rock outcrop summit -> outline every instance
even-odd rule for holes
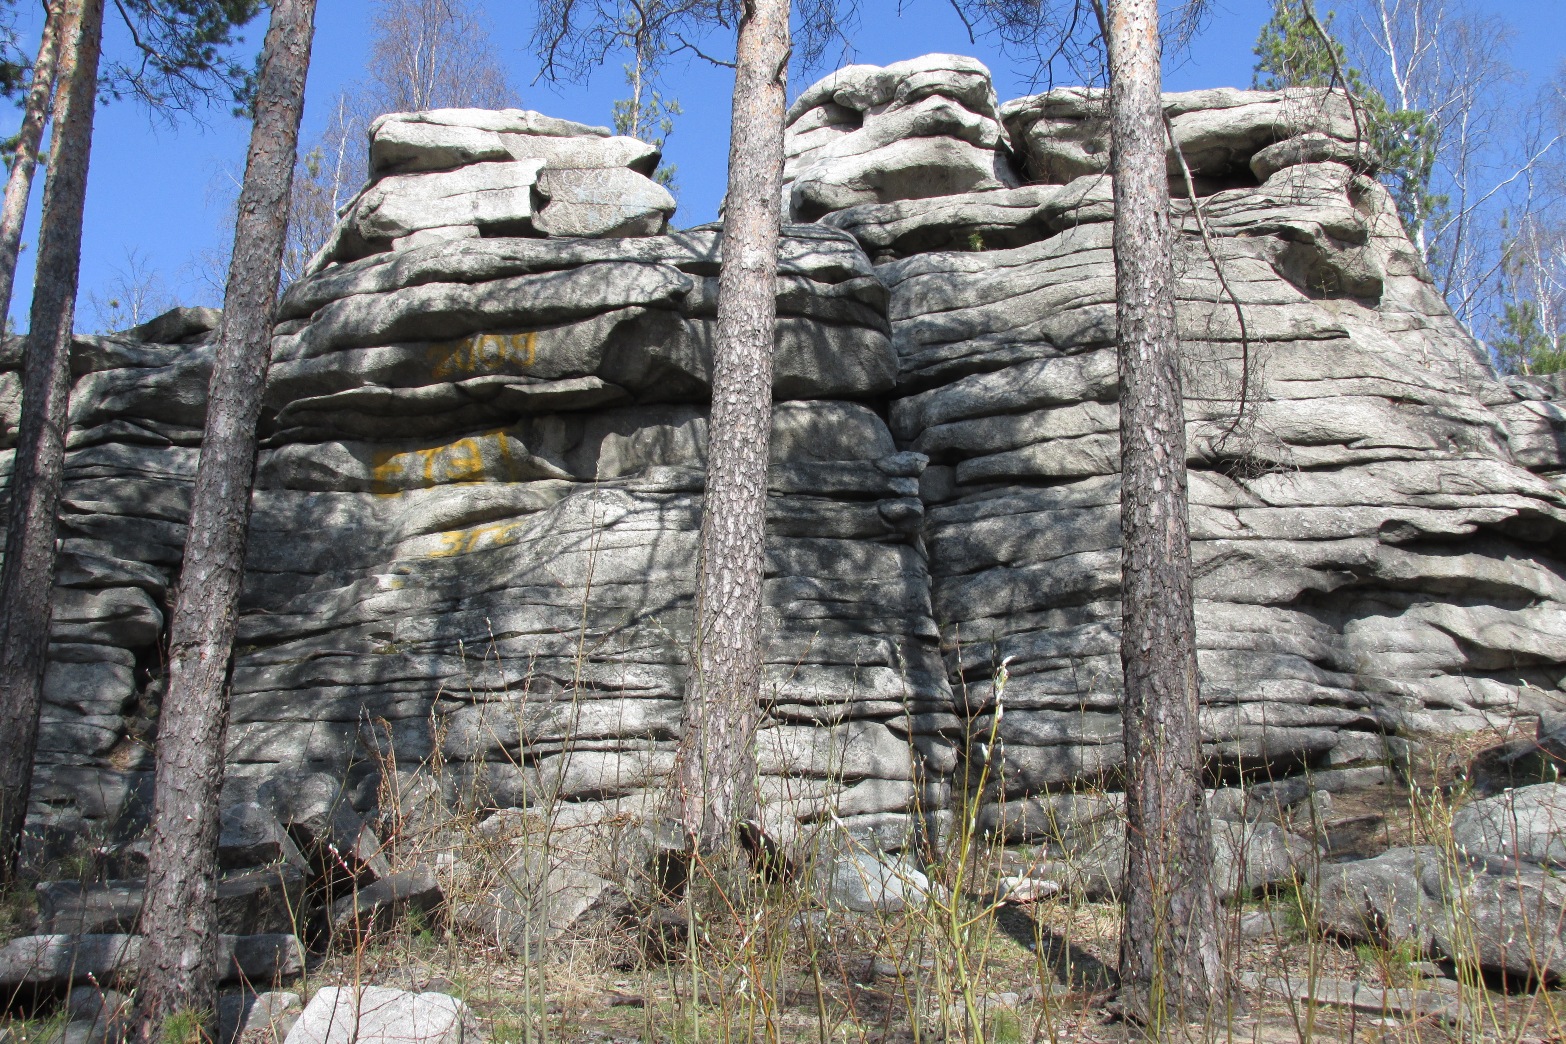
[[[443,110],[381,119],[369,141],[372,175],[306,276],[286,291],[275,336],[233,688],[227,800],[242,803],[280,775],[330,772],[360,809],[433,779],[447,801],[502,809],[558,800],[582,814],[628,808],[662,786],[677,741],[699,522],[721,231],[713,226],[666,232],[674,201],[652,179],[652,147],[532,113]],[[767,820],[779,831],[831,816],[891,851],[943,820],[967,768],[994,759],[986,821],[1016,840],[1059,840],[1063,825],[1111,805],[1121,758],[1118,700],[1118,426],[1108,134],[1099,92],[1068,88],[1000,104],[982,64],[937,54],[885,67],[849,66],[803,91],[789,112],[769,513],[766,714],[759,744]],[[1206,747],[1217,783],[1310,775],[1316,789],[1370,785],[1388,772],[1389,746],[1544,713],[1566,698],[1566,541],[1561,388],[1545,380],[1501,379],[1441,298],[1402,229],[1341,94],[1218,90],[1166,95],[1189,424],[1191,512]],[[170,586],[176,580],[203,419],[214,315],[191,309],[76,345],[60,558],[32,820],[40,833],[133,835],[146,807]],[[4,361],[5,432],[15,433],[19,356],[14,340]],[[1001,665],[1009,676],[997,745],[969,743],[989,735]]]

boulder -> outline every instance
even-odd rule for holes
[[[1530,786],[1474,801],[1458,809],[1452,818],[1451,831],[1454,844],[1470,855],[1491,855],[1566,868],[1566,785],[1550,783]]]
[[[218,1044],[282,1044],[302,1011],[302,1001],[297,993],[281,991],[255,993],[248,990],[222,992],[218,998]]]
[[[951,55],[929,55],[883,67],[849,66],[807,88],[789,109],[785,168],[786,210],[797,218],[811,220],[848,207],[1013,187],[1018,183],[1010,168],[1005,133],[996,119],[996,103],[987,68],[972,59]]]
[[[475,1016],[462,1001],[441,993],[416,993],[385,987],[368,985],[356,987],[326,987],[315,993],[287,1034],[284,1044],[462,1044],[481,1040]]]
[[[1309,88],[1274,91],[1248,91],[1222,88],[1164,95],[1164,113],[1173,130],[1174,142],[1194,175],[1221,177],[1253,172],[1263,182],[1272,172],[1297,163],[1350,159],[1362,170],[1374,165],[1367,145],[1368,130],[1357,121],[1343,92]],[[1109,154],[1107,97],[1101,89],[1065,87],[1011,101],[1001,107],[1000,115],[1024,159],[1031,180],[1061,185],[1084,175],[1104,174],[1108,169]],[[1168,172],[1177,179],[1182,175],[1181,158],[1170,146]],[[1251,159],[1275,148],[1253,169]],[[1286,149],[1274,147],[1287,140],[1296,143]]]
[[[314,867],[332,872],[344,871],[356,877],[373,880],[390,875],[391,871],[380,841],[370,827],[354,809],[342,781],[324,772],[305,776],[286,776],[264,782],[256,791],[256,804],[270,811],[291,834],[306,839],[308,860]]]
[[[370,166],[373,174],[445,169],[479,162],[542,157],[520,156],[513,151],[533,147],[540,141],[572,150],[574,154],[596,155],[612,137],[609,129],[577,123],[526,110],[504,109],[445,108],[409,113],[395,113],[378,117],[370,126]],[[633,139],[618,139],[622,144],[610,147],[643,158],[651,147],[641,144],[641,152],[625,144]],[[593,165],[579,162],[575,166]]]
[[[922,903],[929,893],[930,883],[922,872],[899,858],[861,850],[849,852],[831,860],[825,870],[824,901],[832,906],[855,913],[898,913],[908,907]],[[818,867],[815,872],[820,877],[823,869]]]
[[[1566,972],[1566,941],[1561,932],[1566,920],[1566,885],[1537,865],[1484,857],[1452,857],[1436,848],[1395,848],[1373,859],[1323,867],[1313,900],[1314,915],[1322,928],[1347,938],[1368,940],[1390,947],[1409,942],[1415,949],[1518,982],[1553,981]]]
[[[614,922],[630,910],[627,894],[617,885],[564,853],[547,856],[532,850],[483,895],[455,906],[454,922],[469,937],[524,959],[539,960],[551,943],[589,932],[596,926]]]
[[[446,899],[433,871],[426,866],[397,872],[357,888],[333,902],[330,914],[334,932],[370,932],[409,912],[429,913],[440,908]]]
[[[538,161],[478,163],[451,171],[388,176],[375,183],[354,206],[347,220],[349,229],[367,242],[388,241],[424,229],[452,226],[522,230],[529,227],[533,216],[532,191],[544,162]]]
[[[225,870],[245,869],[285,863],[303,869],[305,865],[302,855],[276,816],[253,801],[227,806],[222,812],[218,850],[219,866]]]

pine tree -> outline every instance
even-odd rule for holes
[[[224,767],[228,673],[236,629],[256,460],[256,431],[270,358],[270,347],[312,39],[315,0],[274,0],[254,109],[255,113],[215,360],[209,386],[207,415],[168,646],[168,689],[160,712],[147,884],[141,923],[143,938],[136,1013],[138,1038],[148,1044],[161,1039],[163,1021],[178,1014],[215,1011],[218,802]]]
[[[772,409],[772,385],[787,66],[790,49],[789,0],[749,0],[740,21],[732,111],[727,203],[724,211],[722,251],[696,605],[674,797],[675,816],[701,851],[736,852],[741,826],[756,814],[756,733],[759,726],[763,640],[760,632],[765,554],[765,517]]]
[[[1200,1019],[1225,990],[1212,871],[1212,842],[1205,807],[1187,493],[1185,421],[1175,309],[1169,188],[1165,162],[1168,141],[1162,106],[1157,0],[1108,0],[1107,17],[1120,401],[1123,733],[1126,762],[1127,855],[1120,965],[1122,1000],[1128,1015],[1149,1027],[1155,1040],[1174,1024]]]
[[[57,550],[57,509],[63,473],[70,379],[69,358],[79,277],[82,224],[96,102],[104,0],[69,0],[62,23],[57,92],[29,329],[24,351],[22,410],[12,477],[9,485],[10,511],[0,583],[0,719],[7,724],[0,746],[0,881],[14,880],[30,790],[52,606],[51,597]]]
[[[9,158],[9,170],[0,217],[0,314],[8,314],[14,286],[14,277],[21,245],[21,235],[43,132],[54,95],[59,42],[65,8],[64,0],[52,0],[46,7],[44,25],[27,95],[24,102],[22,122],[15,139],[13,154]]]

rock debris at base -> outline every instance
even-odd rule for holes
[[[313,267],[284,297],[275,334],[233,684],[226,804],[289,819],[278,799],[333,780],[331,800],[274,837],[232,812],[234,846],[282,863],[305,824],[366,874],[387,877],[336,814],[368,815],[442,764],[433,800],[505,811],[558,804],[577,824],[636,814],[657,800],[678,740],[698,534],[721,239],[716,226],[666,232],[673,201],[651,179],[655,148],[534,113],[441,110],[383,118],[371,133],[371,177]],[[778,838],[832,817],[860,841],[893,854],[946,829],[955,783],[988,766],[983,825],[1062,857],[1098,852],[1105,873],[1083,887],[1110,890],[1119,765],[1119,499],[1111,184],[1102,94],[1070,88],[1000,104],[982,64],[936,54],[882,68],[853,65],[804,90],[789,111],[768,517],[766,713],[759,739],[764,825]],[[1199,198],[1193,207],[1178,154],[1171,155],[1205,753],[1221,781],[1266,780],[1280,803],[1384,782],[1403,743],[1555,712],[1566,658],[1565,390],[1555,378],[1500,378],[1441,298],[1402,229],[1339,93],[1215,90],[1165,95],[1165,110]],[[145,822],[167,612],[183,544],[217,315],[183,309],[125,334],[77,339],[45,715],[29,826],[37,847],[86,834],[129,842]],[[1281,827],[1228,843],[1224,874],[1236,894],[1278,880],[1314,843]],[[487,927],[530,946],[540,900],[495,892]],[[0,360],[5,442],[15,442],[21,345],[12,338]],[[995,725],[996,676],[1006,663],[1005,713]]]

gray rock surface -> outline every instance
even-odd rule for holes
[[[855,913],[898,913],[911,906],[920,906],[929,894],[930,885],[925,875],[915,867],[896,857],[880,857],[873,853],[861,850],[844,854],[835,859],[825,868],[824,899],[829,905]],[[822,868],[817,868],[817,874],[822,876]]]
[[[659,162],[659,149],[631,138],[610,135],[608,131],[523,110],[439,109],[381,116],[370,127],[370,182],[341,211],[341,220],[308,266],[311,273],[353,259],[447,241],[492,236],[616,237],[662,234],[676,201],[650,177]]]
[[[288,1033],[284,1044],[465,1044],[481,1040],[475,1016],[460,1000],[441,993],[417,993],[377,986],[323,988],[314,995]]]
[[[1418,952],[1431,952],[1462,965],[1473,966],[1519,982],[1556,980],[1566,971],[1566,883],[1536,865],[1501,859],[1450,856],[1435,848],[1397,848],[1373,859],[1323,867],[1314,898],[1315,915],[1321,927],[1349,939],[1369,940],[1388,947],[1410,942]]]
[[[721,237],[714,227],[629,236],[609,219],[552,240],[537,223],[556,206],[603,206],[605,186],[634,184],[654,214],[650,152],[601,131],[517,111],[448,110],[383,119],[371,134],[374,177],[308,275],[284,295],[275,332],[236,660],[226,805],[256,804],[227,849],[282,863],[336,851],[367,883],[387,874],[372,818],[388,771],[427,778],[439,800],[617,816],[659,790],[677,746],[700,508]],[[766,712],[760,737],[765,826],[781,840],[833,814],[874,847],[897,850],[941,831],[957,775],[993,757],[985,823],[1075,862],[1085,890],[1113,891],[1113,800],[1119,766],[1118,383],[1114,354],[1113,202],[1096,94],[1068,89],[997,106],[987,71],[971,59],[933,55],[889,67],[852,66],[804,90],[788,116],[789,205],[797,218],[781,239],[766,595]],[[1550,378],[1497,380],[1424,271],[1335,93],[1215,91],[1168,95],[1164,104],[1196,179],[1217,262],[1201,247],[1191,202],[1178,200],[1177,318],[1185,349],[1192,530],[1205,752],[1226,778],[1268,776],[1276,796],[1382,784],[1389,741],[1500,725],[1566,703],[1566,574],[1555,552],[1566,520],[1566,389]],[[212,358],[211,316],[181,313],[120,336],[78,339],[46,700],[33,799],[33,836],[65,839],[92,830],[125,853],[145,819],[169,590],[177,576]],[[510,186],[533,176],[526,230],[477,216],[486,188],[439,196],[464,213],[377,224],[400,186],[480,180],[502,167]],[[1309,828],[1279,820],[1255,858],[1227,862],[1236,891],[1277,883]],[[0,447],[17,420],[20,355],[14,338],[0,354]],[[966,746],[992,722],[996,665],[1009,661],[1005,716],[988,755]],[[591,860],[571,865],[616,887]]]
[[[532,223],[536,229],[553,238],[649,236],[663,234],[676,207],[675,200],[663,186],[628,168],[607,166],[602,168],[561,168],[545,171],[538,180],[537,191],[547,202]]]
[[[282,991],[265,992],[258,994],[245,990],[221,993],[218,1000],[219,1044],[282,1044],[302,1011],[302,1001],[297,993]]]
[[[838,70],[802,93],[788,111],[789,134],[785,146],[785,212],[799,219],[812,220],[845,207],[1007,188],[1017,185],[987,68],[973,59],[954,55],[928,55],[882,68],[856,65]]]
[[[1458,810],[1452,817],[1452,839],[1459,848],[1472,855],[1495,855],[1558,867],[1566,866],[1566,784],[1539,784],[1471,802]]]
[[[93,983],[111,987],[133,987],[139,972],[140,937],[126,934],[50,934],[18,937],[0,946],[0,987],[9,991],[26,989],[67,990],[77,983]],[[221,980],[261,983],[296,977],[304,970],[302,945],[294,935],[271,934],[246,936],[219,936],[219,975]]]

